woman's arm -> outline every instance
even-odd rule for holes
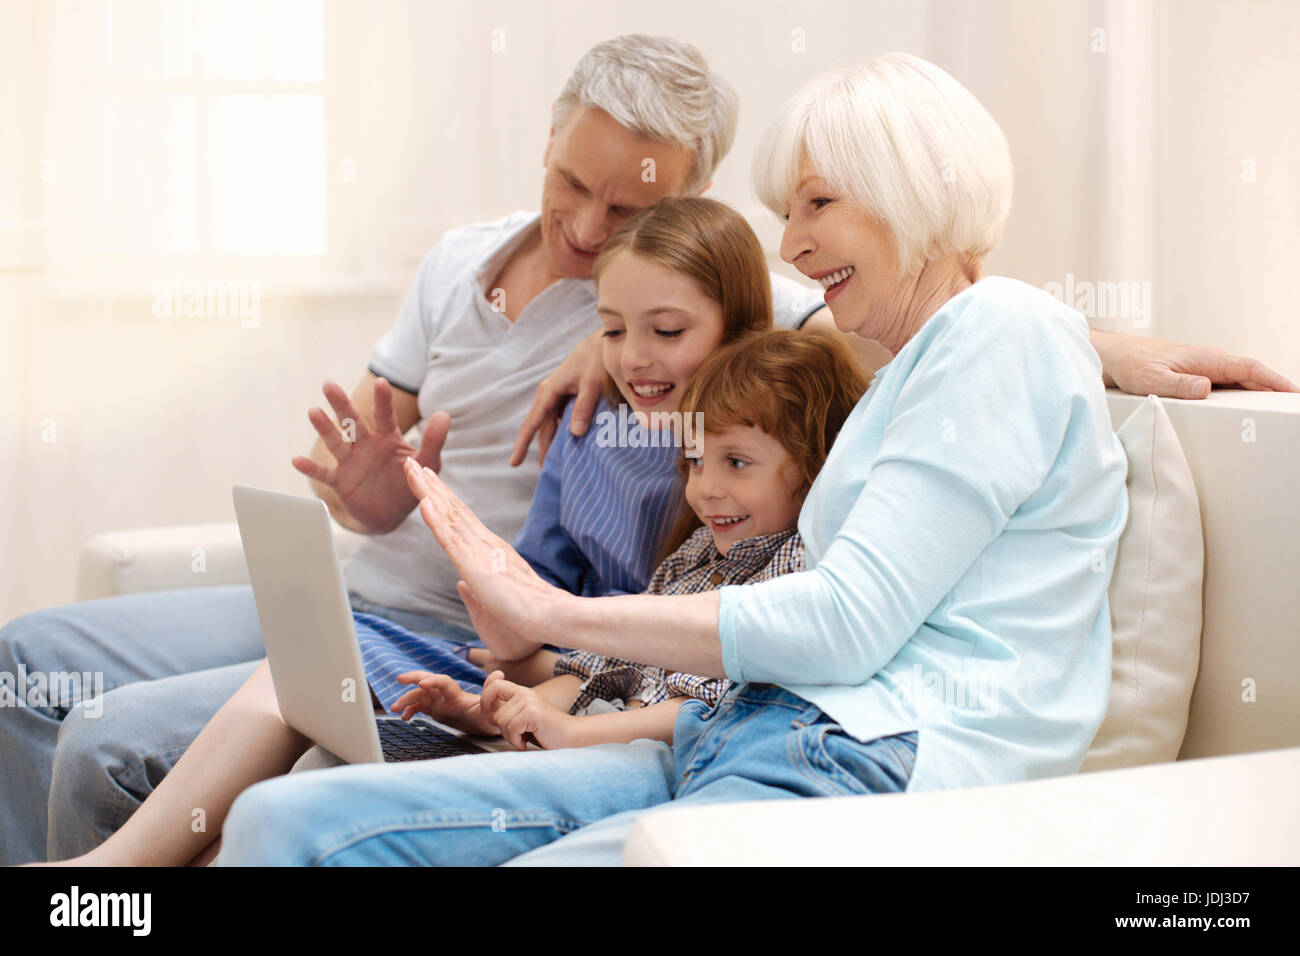
[[[407,465],[413,492],[421,497],[421,514],[464,577],[460,591],[477,632],[499,658],[509,658],[513,634],[711,677],[791,683],[860,684],[891,658],[1005,524],[1008,511],[945,470],[922,466],[882,467],[860,499],[849,522],[816,569],[757,584],[679,596],[637,595],[579,599],[545,583],[518,557],[504,563],[492,561],[505,542],[488,530],[436,475],[412,462]],[[723,596],[743,591],[744,604],[723,612]],[[1032,484],[1042,478],[1031,473],[1016,475],[1016,485]],[[998,466],[1013,469],[1020,456],[1012,455]],[[731,639],[724,648],[723,627]]]
[[[724,677],[717,631],[718,591],[682,596],[631,595],[581,599],[547,583],[505,541],[488,529],[436,474],[408,459],[407,477],[414,495],[421,498],[421,514],[463,577],[458,587],[479,636],[499,660],[517,660],[532,653],[536,642],[570,646],[710,677]]]
[[[999,301],[987,305],[998,316],[975,315],[937,340],[900,389],[882,442],[874,454],[845,452],[833,463],[846,477],[871,472],[856,501],[837,503],[846,517],[814,569],[749,586],[687,596],[629,596],[584,600],[558,594],[531,574],[486,574],[483,560],[499,542],[430,472],[410,462],[407,470],[423,516],[466,579],[461,592],[480,635],[514,628],[544,640],[708,676],[786,683],[860,684],[896,654],[998,535],[1021,503],[1043,483],[1072,424],[1090,434],[1109,422],[1073,420],[1075,411],[1093,405],[1082,397],[1095,389],[1096,358],[1086,347],[1082,322],[1074,329],[1033,313],[1008,315]]]

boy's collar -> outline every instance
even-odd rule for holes
[[[709,544],[712,557],[728,561],[756,557],[768,557],[796,533],[797,529],[792,528],[777,532],[746,538],[732,544],[725,556],[718,550],[710,530],[706,527],[702,529],[709,535]]]

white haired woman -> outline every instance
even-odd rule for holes
[[[971,94],[938,67],[912,56],[894,54],[820,77],[794,98],[761,144],[756,160],[757,189],[766,204],[786,218],[781,257],[824,285],[837,327],[883,343],[894,355],[844,426],[800,514],[808,570],[765,583],[681,597],[577,598],[548,586],[509,552],[432,473],[408,462],[408,477],[426,520],[463,575],[462,593],[480,634],[501,659],[511,657],[519,635],[739,682],[717,706],[683,705],[672,748],[648,741],[567,751],[522,752],[391,767],[349,767],[261,785],[241,796],[227,824],[223,863],[496,863],[533,850],[522,862],[617,862],[630,821],[656,805],[920,790],[1006,782],[1077,771],[1107,705],[1111,657],[1107,589],[1117,541],[1127,518],[1124,455],[1108,421],[1098,360],[1082,317],[1039,290],[1014,280],[983,277],[982,259],[997,243],[1011,199],[1011,161],[1003,133]]]

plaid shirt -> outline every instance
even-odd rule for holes
[[[788,573],[803,570],[804,547],[798,531],[790,530],[747,539],[734,543],[725,557],[718,552],[710,529],[702,526],[655,570],[646,594],[679,595],[698,593],[729,585],[758,583]],[[578,713],[596,699],[627,701],[638,697],[646,707],[674,697],[690,696],[712,705],[728,691],[731,681],[691,675],[584,651],[571,651],[555,661],[554,675],[571,674],[586,678],[569,713]]]

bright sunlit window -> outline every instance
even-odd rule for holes
[[[327,250],[322,6],[319,0],[110,0],[106,9],[101,48],[109,87],[99,93],[104,174],[105,219],[123,226],[116,239],[120,249],[143,252],[215,252],[221,254],[320,254]]]
[[[305,276],[323,273],[331,245],[332,206],[329,145],[339,137],[331,123],[338,87],[329,50],[333,4],[327,0],[103,0],[89,4],[58,0],[48,13],[47,30],[55,62],[62,63],[51,100],[53,114],[67,118],[46,138],[60,170],[50,196],[55,269],[80,281],[88,274],[146,274],[183,265]],[[63,40],[74,21],[79,41]]]

